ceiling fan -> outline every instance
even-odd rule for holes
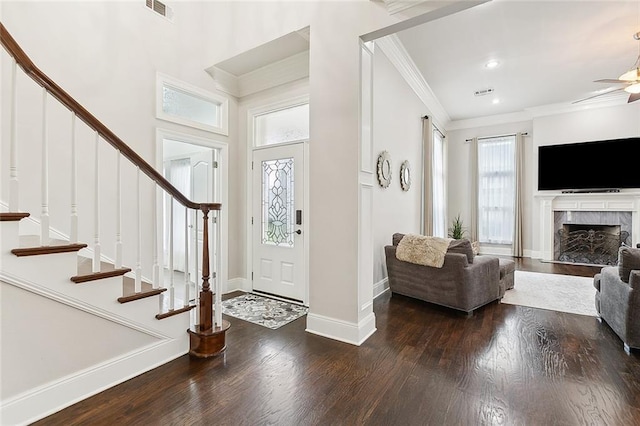
[[[604,95],[623,90],[630,94],[627,103],[629,103],[640,100],[640,53],[632,68],[616,79],[606,79],[594,80],[597,83],[619,84],[623,86],[616,89],[610,90],[585,98],[572,102],[573,104]],[[638,32],[633,35],[634,39],[640,41],[640,32]],[[640,50],[640,44],[639,46],[639,52]]]

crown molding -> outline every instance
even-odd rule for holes
[[[525,111],[519,112],[471,118],[470,119],[454,120],[449,122],[446,128],[448,131],[477,128],[503,124],[528,121],[532,121],[533,116],[530,112]]]
[[[549,116],[600,108],[604,108],[625,105],[627,101],[627,96],[625,92],[592,99],[575,104],[562,103],[543,105],[524,109],[523,111],[517,112],[450,121],[446,129],[449,130],[457,130],[482,127],[526,121],[530,121],[538,117]]]
[[[442,127],[447,128],[446,126],[451,120],[448,114],[426,81],[416,65],[406,50],[400,39],[395,34],[391,34],[375,41],[375,43],[399,72],[414,92],[427,108],[430,114],[434,116],[434,121]]]
[[[527,108],[525,110],[531,113],[533,117],[537,117],[562,114],[590,109],[603,108],[627,104],[628,95],[625,91],[621,91],[614,94],[609,94],[583,101],[577,104],[573,104],[561,103],[544,105],[535,107]]]
[[[240,98],[278,86],[308,77],[309,75],[309,51],[307,50],[284,59],[239,76],[234,75],[219,68],[214,65],[206,69],[207,73],[213,78],[217,89],[229,94],[237,98]]]

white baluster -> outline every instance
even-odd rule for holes
[[[174,225],[173,227],[174,219],[174,200],[173,196],[170,196],[169,230],[169,287],[168,291],[169,295],[169,309],[173,311],[175,306],[174,297],[175,292],[174,285]]]
[[[185,221],[184,225],[185,233],[185,244],[184,269],[185,281],[184,298],[184,302],[183,306],[189,306],[190,295],[189,264],[189,244],[190,238],[188,223],[189,213],[189,209],[186,207],[184,207],[185,215]]]
[[[18,159],[17,136],[17,66],[16,61],[12,59],[11,78],[11,96],[10,100],[11,104],[10,133],[10,162],[9,169],[10,173],[9,180],[9,212],[19,212],[19,207],[18,203],[19,197],[18,172]]]
[[[153,258],[152,285],[154,289],[160,288],[160,269],[158,251],[159,251],[158,226],[158,213],[157,209],[158,189],[157,185],[154,189],[154,194],[153,203],[154,207],[153,212]]]
[[[47,246],[50,244],[49,231],[50,218],[49,217],[48,194],[48,146],[47,123],[47,91],[43,87],[42,115],[42,163],[41,168],[42,172],[41,189],[41,199],[42,203],[41,220],[41,246]]]
[[[115,254],[115,268],[122,268],[123,260],[121,230],[121,221],[122,217],[121,198],[121,153],[118,149],[117,154],[116,179],[116,231]]]
[[[94,251],[92,267],[92,272],[100,272],[101,268],[101,256],[100,233],[100,154],[99,133],[95,131],[95,143],[94,166],[94,224]]]
[[[76,115],[72,113],[71,134],[71,206],[70,229],[70,243],[78,243],[78,222],[77,199],[77,161],[76,140],[75,131]]]
[[[195,250],[194,259],[195,269],[194,273],[195,295],[195,305],[198,307],[200,303],[200,289],[202,277],[199,273],[199,262],[201,254],[198,250],[198,234],[199,210],[194,211],[195,218],[194,222],[195,232]],[[200,309],[194,309],[195,313],[195,320],[194,324],[200,324]]]
[[[135,274],[135,292],[137,293],[141,292],[142,275],[141,258],[141,248],[142,230],[141,207],[141,199],[140,176],[140,169],[141,168],[137,167],[137,177],[136,181],[137,195],[137,221],[138,225],[137,238],[137,260]]]
[[[215,318],[215,327],[222,327],[222,307],[221,303],[222,287],[222,277],[220,272],[221,268],[220,250],[221,244],[220,240],[221,218],[221,211],[216,209],[215,220],[215,254],[214,252],[215,260],[215,312],[214,310]]]

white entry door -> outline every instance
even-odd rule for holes
[[[252,229],[253,251],[253,290],[304,302],[305,289],[304,240],[305,236],[302,231],[303,212],[304,166],[304,143],[287,145],[253,150],[253,225]]]

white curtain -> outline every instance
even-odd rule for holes
[[[165,229],[164,236],[165,266],[169,267],[169,256],[173,255],[173,270],[186,271],[185,259],[186,255],[185,248],[185,243],[188,236],[185,230],[185,224],[186,214],[185,207],[176,201],[170,207],[170,197],[166,198],[164,219]],[[165,175],[167,179],[173,185],[184,195],[188,198],[191,198],[191,167],[189,157],[184,159],[170,160],[165,166]],[[173,253],[170,253],[170,237],[172,231],[173,233]],[[169,208],[173,208],[173,222],[170,223]]]
[[[522,133],[517,133],[515,139],[515,194],[514,217],[513,246],[513,256],[518,257],[522,257],[524,253],[523,248],[523,242],[522,238],[523,234],[523,193],[524,153],[524,138]]]
[[[444,137],[441,132],[434,128],[433,133],[432,180],[433,223],[433,231],[432,236],[443,237],[447,237],[446,203],[445,196],[445,152]]]
[[[433,173],[432,169],[433,149],[433,131],[432,122],[430,118],[426,116],[422,118],[423,129],[422,133],[423,139],[423,186],[422,209],[422,235],[433,235],[433,194],[432,179]]]
[[[479,239],[480,243],[513,244],[515,197],[515,135],[478,139],[478,209]]]

